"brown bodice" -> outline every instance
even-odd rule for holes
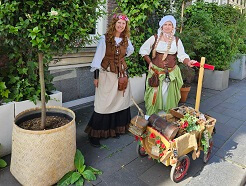
[[[168,54],[165,60],[163,62],[162,59],[164,54],[156,52],[156,57],[152,59],[152,63],[160,68],[169,67],[167,68],[172,68],[176,65],[177,53],[175,54]]]
[[[106,41],[106,51],[105,56],[101,64],[102,68],[106,70],[111,70],[109,71],[117,74],[122,73],[124,73],[127,68],[127,65],[124,58],[125,57],[128,45],[128,44],[127,40],[125,43],[123,39],[122,40],[117,46],[114,41],[114,43],[113,43],[108,39],[107,35],[105,35]]]

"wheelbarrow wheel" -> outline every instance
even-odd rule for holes
[[[204,155],[203,159],[204,163],[207,163],[211,156],[213,145],[213,140],[211,137],[209,140],[209,145],[208,152],[206,153],[204,153]]]
[[[178,159],[177,163],[173,166],[170,173],[170,177],[173,182],[177,183],[181,181],[185,176],[186,175],[190,165],[190,159],[187,155],[183,155],[185,156],[182,156]]]
[[[138,154],[140,157],[146,157],[148,155],[145,150],[143,146],[141,146],[138,142],[137,147],[136,149]]]

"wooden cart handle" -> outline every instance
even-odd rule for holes
[[[138,109],[142,117],[144,117],[145,116],[142,109],[139,107],[133,98],[132,96],[131,99],[135,105]]]

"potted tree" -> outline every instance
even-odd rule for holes
[[[30,1],[21,1],[17,2],[12,0],[1,3],[2,17],[7,18],[0,20],[5,27],[1,29],[1,34],[9,48],[12,48],[13,52],[19,55],[14,60],[29,64],[31,68],[39,67],[40,88],[42,107],[27,110],[16,116],[13,129],[12,142],[12,150],[10,171],[19,182],[24,185],[54,185],[65,173],[74,169],[73,161],[76,150],[76,138],[75,115],[71,110],[61,107],[46,107],[45,100],[45,92],[44,69],[52,59],[52,55],[56,55],[73,50],[76,42],[76,46],[82,46],[91,41],[89,34],[90,30],[93,29],[96,21],[103,13],[101,7],[102,1],[91,1],[86,3],[74,0],[70,1],[50,1],[46,0]],[[34,125],[34,120],[39,120],[38,125]],[[20,65],[19,71],[23,70]],[[9,59],[14,59],[11,55]],[[22,89],[19,94],[23,91]],[[88,17],[88,19],[83,18]]]
[[[222,90],[228,87],[230,65],[234,56],[238,53],[239,46],[243,44],[242,41],[240,27],[243,16],[238,10],[229,5],[222,5],[220,6],[214,3],[209,3],[197,2],[197,3],[186,8],[185,13],[184,31],[181,34],[182,40],[188,53],[189,53],[192,59],[199,60],[201,56],[206,57],[206,63],[210,64],[215,66],[215,70],[212,71],[205,69],[203,87],[218,90]]]

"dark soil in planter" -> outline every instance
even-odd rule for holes
[[[47,130],[61,127],[62,126],[68,124],[71,120],[72,122],[72,118],[64,114],[60,113],[47,113],[46,120],[46,128],[43,130]],[[29,115],[19,119],[19,120],[16,121],[16,124],[20,127],[27,130],[41,130],[40,128],[41,122],[41,118],[40,113],[36,114]]]

